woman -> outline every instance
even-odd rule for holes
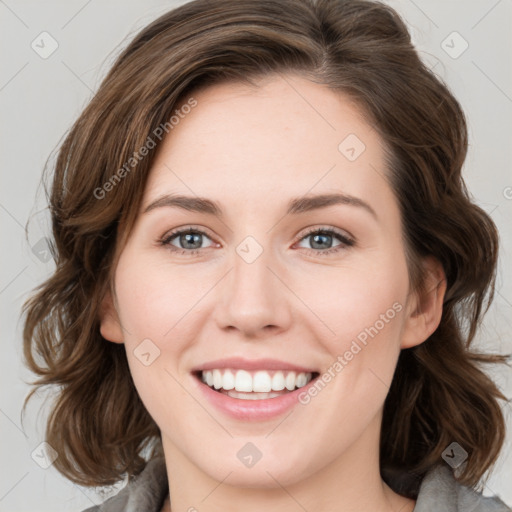
[[[41,376],[36,385],[59,384],[59,395],[48,421],[46,441],[59,453],[54,466],[72,481],[84,485],[111,485],[128,476],[128,486],[97,510],[157,511],[278,510],[430,511],[509,510],[497,497],[485,498],[475,490],[480,479],[496,460],[506,433],[499,400],[505,398],[480,368],[480,363],[505,361],[503,356],[471,353],[469,346],[493,290],[498,245],[496,229],[488,215],[470,201],[460,174],[467,150],[466,120],[458,103],[445,86],[421,63],[400,16],[383,4],[363,0],[273,1],[195,0],[164,15],[142,31],[123,52],[61,146],[50,195],[57,270],[26,305],[25,357],[30,369]]]

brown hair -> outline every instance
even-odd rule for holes
[[[402,19],[386,4],[362,0],[197,0],[170,11],[142,30],[121,54],[60,147],[48,200],[52,217],[55,272],[25,304],[24,354],[28,367],[40,376],[24,405],[39,386],[58,385],[60,389],[47,423],[46,440],[60,453],[54,466],[72,481],[84,485],[105,485],[139,473],[147,463],[141,452],[152,446],[151,458],[159,451],[159,429],[141,402],[129,372],[124,345],[107,342],[100,335],[98,313],[102,298],[112,284],[116,261],[136,217],[155,152],[151,152],[120,180],[111,179],[172,116],[177,106],[195,89],[223,81],[250,82],[273,73],[294,72],[352,98],[386,144],[389,179],[400,205],[412,286],[419,286],[423,280],[418,266],[421,256],[432,255],[442,263],[448,281],[441,324],[425,343],[402,351],[385,405],[381,436],[381,471],[385,479],[396,473],[406,480],[397,492],[413,495],[423,474],[441,461],[442,451],[455,440],[470,454],[458,478],[463,483],[474,486],[496,460],[504,440],[505,424],[498,400],[506,398],[479,367],[479,363],[504,361],[504,356],[474,353],[468,350],[482,315],[493,296],[499,237],[491,218],[471,201],[460,173],[467,151],[467,130],[463,110],[445,85],[421,62]],[[106,197],[100,192],[108,181],[112,184]]]

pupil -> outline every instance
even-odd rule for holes
[[[323,238],[325,244],[325,239],[331,239],[332,237],[331,235],[321,234],[315,234],[317,235],[313,235],[313,241],[312,246],[315,248],[325,248],[323,247],[322,247],[322,243],[317,243],[317,240]],[[320,245],[320,247],[314,247],[318,245]]]
[[[198,239],[199,240],[202,235],[198,234],[190,233],[188,233],[181,236],[181,240],[180,241],[184,247],[193,248],[193,249],[198,248],[200,248],[201,245],[200,240],[198,246],[191,247],[186,244],[192,243],[193,245],[194,239],[195,237],[196,239],[196,244]]]

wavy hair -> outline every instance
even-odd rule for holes
[[[295,73],[348,96],[381,137],[387,154],[387,175],[401,210],[402,226],[412,287],[423,283],[419,260],[428,254],[440,261],[446,274],[447,288],[440,325],[428,340],[418,346],[402,350],[384,407],[380,448],[381,473],[386,481],[401,481],[397,492],[413,497],[424,474],[441,461],[442,451],[455,440],[470,454],[457,477],[461,483],[474,486],[497,459],[505,437],[505,424],[499,401],[506,398],[481,368],[482,363],[505,362],[505,356],[473,352],[470,347],[483,314],[493,297],[499,236],[491,218],[472,202],[461,175],[468,145],[465,115],[446,85],[421,61],[402,18],[384,3],[362,0],[195,0],[170,11],[142,29],[119,55],[97,91],[60,144],[50,189],[46,189],[52,222],[52,252],[57,269],[24,303],[24,363],[38,376],[23,406],[40,386],[59,386],[46,424],[46,439],[60,455],[53,465],[72,482],[87,486],[112,484],[140,473],[146,464],[142,451],[151,447],[150,458],[161,452],[160,431],[139,397],[130,374],[124,346],[105,341],[99,331],[99,307],[107,289],[111,289],[116,261],[132,228],[156,151],[149,151],[122,180],[111,182],[115,174],[133,158],[157,129],[169,121],[177,106],[196,89],[225,81],[250,82],[272,74]],[[101,192],[108,181],[112,185],[107,198]]]

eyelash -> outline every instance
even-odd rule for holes
[[[316,255],[324,255],[338,252],[342,250],[355,245],[355,240],[340,232],[332,228],[312,228],[297,239],[294,244],[299,242],[308,237],[314,234],[326,234],[335,237],[341,242],[340,245],[325,250],[315,249],[306,249],[307,251]],[[172,252],[192,256],[204,249],[193,249],[189,250],[177,248],[170,243],[176,237],[183,234],[199,234],[211,238],[205,231],[191,226],[191,227],[177,229],[165,235],[159,240],[159,244],[168,248]]]

